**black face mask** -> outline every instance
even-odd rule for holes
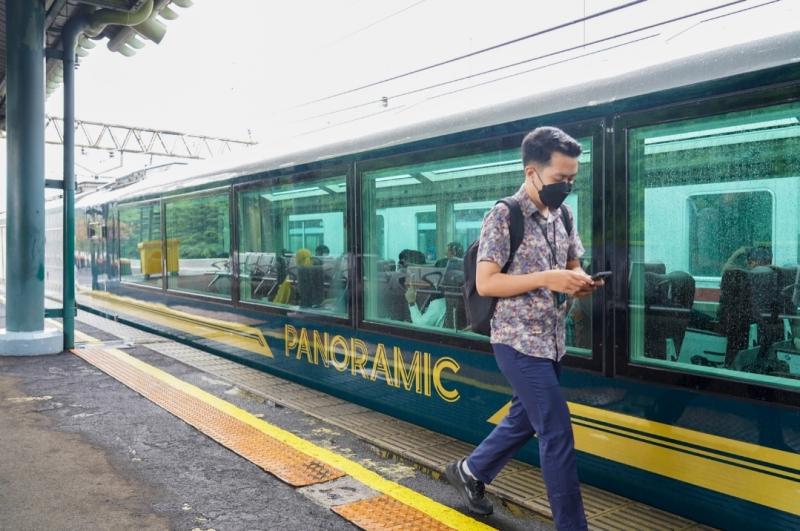
[[[555,209],[561,206],[564,201],[571,191],[572,187],[571,183],[564,181],[547,185],[545,186],[537,171],[537,176],[542,184],[542,187],[539,191],[539,197],[544,205],[551,209]]]

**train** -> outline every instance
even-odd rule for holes
[[[77,201],[76,273],[79,307],[159,332],[203,349],[471,443],[478,443],[509,409],[510,389],[494,363],[488,339],[471,332],[463,307],[461,253],[479,235],[482,218],[497,200],[514,193],[523,181],[519,147],[523,135],[539,125],[558,126],[582,143],[580,171],[568,201],[587,252],[581,261],[587,271],[613,270],[608,286],[586,299],[571,301],[567,322],[568,349],[562,383],[571,410],[581,481],[712,526],[729,529],[800,528],[800,61],[800,32],[789,32],[619,74],[413,123],[328,131],[241,161],[175,168],[83,194]],[[56,204],[48,209],[47,286],[55,295],[60,290],[60,210]],[[537,464],[536,442],[523,447],[518,458]],[[421,312],[411,316],[406,298],[411,290]],[[419,319],[435,307],[445,310],[434,319]]]

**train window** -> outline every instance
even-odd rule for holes
[[[119,213],[120,275],[122,280],[155,287],[161,287],[162,269],[162,248],[161,211],[159,202],[148,203],[119,207]]]
[[[346,200],[345,175],[331,178],[305,178],[300,182],[251,188],[239,193],[239,273],[240,299],[254,303],[299,309],[342,316],[347,316],[349,261],[346,254],[347,247],[345,226]]]
[[[629,168],[630,358],[633,362],[800,389],[800,344],[798,314],[800,303],[800,160],[796,155],[800,150],[800,104],[790,104],[629,130]]]
[[[757,246],[772,247],[773,195],[767,190],[759,191],[698,194],[687,198],[687,208],[689,219],[689,272],[696,277],[719,277],[723,270],[730,267],[746,267],[747,249]]]
[[[513,149],[385,167],[366,171],[361,175],[364,193],[363,211],[364,231],[365,319],[374,322],[386,322],[401,326],[453,334],[471,334],[464,310],[461,292],[463,284],[462,259],[464,251],[479,235],[484,216],[497,200],[515,193],[524,181],[518,149]],[[580,139],[583,149],[580,171],[574,190],[567,200],[575,215],[575,227],[579,230],[586,248],[591,250],[591,139]],[[574,303],[568,319],[568,336],[571,354],[591,356],[591,302]]]
[[[172,200],[166,203],[166,247],[167,287],[172,290],[220,296],[229,298],[231,290],[230,239],[229,201],[227,192],[218,194],[189,197]]]

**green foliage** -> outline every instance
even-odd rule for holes
[[[186,259],[201,258],[226,258],[229,254],[229,208],[227,195],[219,195],[185,199],[167,203],[167,238],[179,240],[180,258]]]
[[[230,231],[228,199],[226,195],[182,199],[167,203],[167,238],[178,240],[180,258],[185,259],[216,258],[227,258],[229,254]],[[139,259],[138,244],[144,241],[160,240],[161,236],[160,227],[160,204],[151,204],[120,209],[120,253],[122,258]]]

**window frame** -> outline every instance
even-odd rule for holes
[[[229,221],[230,229],[228,250],[231,267],[233,267],[232,255],[233,247],[233,226],[230,222],[230,185],[216,186],[216,187],[161,197],[163,222],[162,255],[164,258],[162,262],[162,272],[166,272],[168,228],[166,224],[166,211],[170,203],[186,200],[197,199],[208,196],[219,196],[228,195],[229,217]],[[229,293],[227,297],[204,292],[195,292],[170,288],[168,275],[163,274],[163,291],[172,295],[188,296],[194,298],[206,300],[212,300],[216,302],[232,302],[232,293]],[[231,286],[233,286],[233,276],[232,274]]]
[[[603,193],[603,170],[606,165],[605,132],[605,120],[600,117],[583,121],[563,123],[537,118],[537,123],[514,122],[505,126],[514,132],[488,137],[480,140],[458,141],[410,150],[388,155],[366,155],[355,162],[353,191],[358,194],[356,215],[358,219],[356,239],[358,256],[362,258],[365,246],[363,224],[364,209],[363,182],[365,173],[406,165],[421,164],[483,152],[518,149],[524,136],[535,127],[552,123],[575,138],[592,138],[592,214],[591,225],[593,232],[591,254],[593,258],[591,269],[600,270],[598,264],[611,264],[606,258],[607,248],[601,243],[606,232],[602,204],[599,200]],[[370,321],[365,317],[366,302],[364,289],[360,289],[355,313],[356,329],[440,345],[453,345],[485,354],[493,354],[489,340],[452,333],[444,333],[408,326],[401,326],[388,321]],[[568,367],[600,372],[608,365],[608,356],[604,350],[610,327],[610,321],[603,309],[609,299],[601,289],[594,296],[592,311],[593,340],[591,359],[571,354],[564,357],[563,362]],[[363,286],[363,260],[357,260],[357,277]]]
[[[234,183],[229,187],[232,198],[230,203],[232,228],[231,236],[233,277],[231,284],[232,292],[231,302],[234,308],[286,317],[291,313],[293,317],[305,316],[321,323],[353,327],[354,323],[353,292],[357,290],[351,285],[347,302],[348,306],[346,315],[336,315],[310,311],[306,309],[258,303],[241,299],[240,294],[239,256],[240,244],[242,237],[239,216],[239,209],[241,194],[250,190],[306,182],[311,179],[322,180],[337,176],[343,176],[346,184],[345,199],[345,253],[355,257],[353,237],[353,205],[351,195],[351,164],[345,159],[337,159],[332,165],[330,162],[319,165],[294,167],[288,172],[279,170],[250,175],[244,181]],[[350,260],[348,275],[354,279],[354,263],[359,260]]]
[[[609,179],[606,197],[610,208],[609,242],[622,242],[611,257],[615,269],[624,281],[615,282],[613,286],[613,375],[615,377],[691,389],[721,395],[800,407],[800,389],[793,391],[786,388],[759,382],[735,379],[722,375],[709,375],[685,372],[670,367],[645,365],[630,360],[629,300],[628,265],[630,217],[629,193],[631,182],[629,162],[631,129],[718,116],[722,114],[761,109],[800,102],[797,81],[787,81],[768,87],[704,97],[614,115],[610,135],[610,162],[616,179]]]
[[[166,251],[166,245],[164,236],[165,232],[165,221],[164,217],[165,213],[162,197],[158,197],[122,203],[117,203],[114,208],[116,216],[116,239],[117,251],[120,261],[122,260],[121,251],[121,209],[132,207],[140,208],[146,205],[157,205],[160,217],[161,244],[162,250],[162,257]],[[159,291],[166,292],[165,271],[165,260],[162,258],[161,269],[161,281],[159,286],[153,286],[123,279],[120,265],[118,279],[120,283],[128,287],[134,287],[149,290],[152,292]]]

